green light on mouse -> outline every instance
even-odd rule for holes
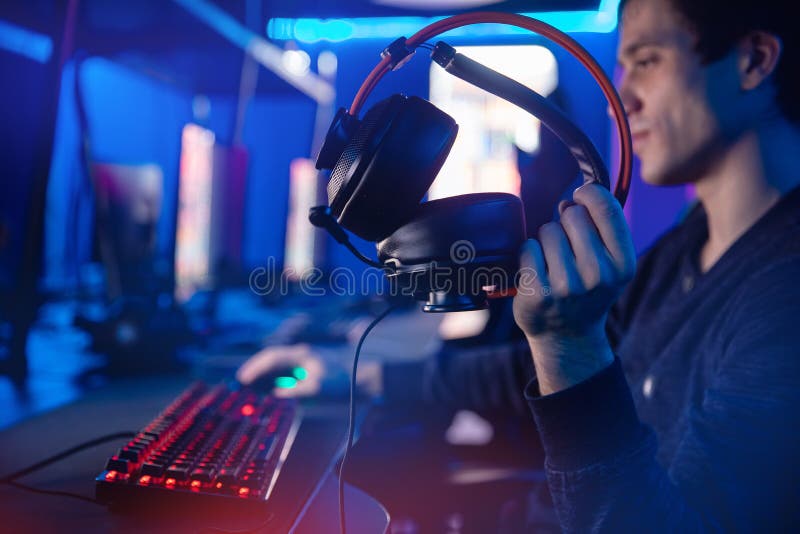
[[[293,369],[292,373],[297,380],[300,381],[304,380],[308,377],[308,373],[306,369],[298,366]]]
[[[275,387],[283,389],[291,389],[297,387],[297,379],[290,377],[279,377],[275,379]]]

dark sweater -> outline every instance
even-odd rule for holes
[[[755,224],[704,274],[697,267],[697,258],[708,233],[704,209],[698,205],[681,224],[665,235],[639,261],[636,277],[612,309],[607,324],[608,338],[618,358],[615,364],[588,381],[553,395],[539,398],[535,379],[525,391],[544,446],[550,487],[562,525],[567,531],[676,531],[695,530],[764,531],[800,524],[800,427],[796,413],[800,406],[800,324],[795,324],[800,311],[800,187],[787,194]],[[530,351],[525,341],[442,351],[427,372],[425,394],[429,402],[449,410],[471,409],[494,420],[524,415],[523,387],[533,376]]]
[[[696,263],[708,233],[703,207],[697,206],[683,223],[664,236],[639,262],[636,277],[610,313],[607,331],[617,359],[613,365],[581,384],[552,395],[540,396],[534,379],[524,392],[535,417],[545,451],[549,484],[562,527],[568,531],[760,531],[783,530],[800,525],[800,433],[797,413],[800,408],[800,299],[800,187],[789,193],[733,244],[709,271],[701,274]]]

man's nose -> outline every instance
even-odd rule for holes
[[[641,100],[635,97],[631,96],[624,96],[621,92],[620,94],[621,99],[626,116],[630,117],[629,116],[639,111],[642,107]],[[606,109],[607,114],[610,119],[616,119],[612,108],[610,104],[607,104]]]
[[[642,106],[642,102],[628,81],[626,75],[619,78],[618,90],[626,115],[629,116],[641,110]],[[611,107],[607,106],[607,112],[613,119]]]

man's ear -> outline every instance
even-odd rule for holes
[[[775,70],[782,51],[782,44],[780,38],[771,33],[762,31],[749,32],[740,42],[738,49],[738,68],[741,86],[743,90],[751,90],[757,87]]]

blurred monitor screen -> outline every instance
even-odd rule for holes
[[[194,124],[187,124],[182,131],[175,253],[175,298],[180,302],[185,302],[198,290],[207,288],[210,284],[211,268],[211,206],[213,187],[213,163],[215,136],[211,131]]]
[[[296,158],[291,162],[290,171],[289,208],[287,223],[285,248],[284,271],[287,278],[296,281],[308,275],[314,266],[316,239],[318,234],[308,220],[309,209],[318,204],[317,197],[318,172],[315,167],[314,161],[306,158]]]
[[[430,72],[430,101],[455,119],[459,126],[458,136],[450,154],[429,191],[429,198],[434,199],[469,193],[486,192],[505,192],[520,195],[520,184],[515,145],[525,152],[535,152],[539,144],[539,120],[512,104],[451,75],[433,63]],[[459,52],[531,88],[544,96],[553,92],[558,84],[557,62],[553,54],[547,48],[537,45],[517,45],[513,46],[468,46],[458,47]]]
[[[91,166],[96,196],[98,235],[101,257],[107,273],[109,297],[114,298],[121,295],[147,295],[151,290],[156,247],[156,228],[160,217],[163,189],[163,176],[161,168],[156,164],[126,165],[93,162]]]

